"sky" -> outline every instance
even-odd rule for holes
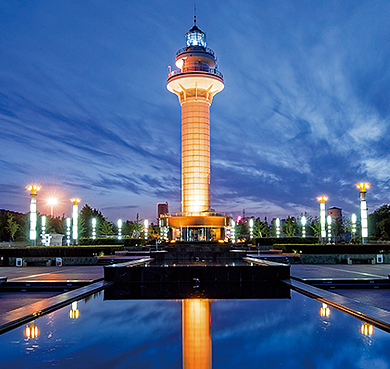
[[[177,97],[166,89],[168,65],[174,67],[176,51],[185,46],[184,34],[193,26],[193,2],[188,1],[68,0],[17,1],[3,0],[0,6],[0,208],[26,213],[29,209],[29,194],[25,187],[30,184],[40,184],[42,188],[38,195],[38,211],[49,214],[48,197],[57,196],[61,202],[54,208],[55,215],[71,215],[71,197],[80,197],[82,203],[101,210],[105,216],[114,221],[119,218],[133,220],[137,214],[152,221],[156,219],[156,203],[168,201],[170,212],[180,211],[180,107]],[[246,216],[275,217],[298,216],[305,211],[316,216],[320,210],[316,196],[328,195],[327,207],[341,207],[345,216],[359,212],[359,192],[354,185],[362,181],[372,183],[367,195],[369,213],[388,201],[390,173],[390,62],[390,2],[369,0],[317,1],[289,0],[201,1],[196,2],[197,24],[206,34],[207,44],[217,54],[219,71],[224,75],[225,89],[214,98],[211,108],[211,173],[210,200],[212,209],[237,215],[245,208]]]

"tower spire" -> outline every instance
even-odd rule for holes
[[[196,26],[196,4],[194,4],[194,26]]]

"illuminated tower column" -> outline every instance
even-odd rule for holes
[[[29,234],[32,245],[35,246],[36,242],[37,234],[37,208],[36,201],[37,193],[41,188],[40,186],[34,185],[30,185],[26,187],[28,191],[30,191],[31,198],[30,207],[30,232]]]
[[[360,189],[360,193],[361,201],[360,205],[361,215],[361,223],[362,241],[363,245],[365,243],[368,236],[368,225],[367,214],[368,212],[366,200],[366,190],[370,187],[370,183],[360,183],[355,185],[357,186],[356,187]]]
[[[183,369],[211,369],[212,365],[212,343],[210,327],[210,300],[206,299],[186,299],[182,301],[182,317],[183,361]]]
[[[222,75],[215,67],[216,58],[213,51],[206,47],[206,36],[195,24],[185,36],[187,46],[176,53],[176,65],[179,69],[168,74],[167,89],[177,95],[182,108],[182,159],[181,163],[182,187],[182,213],[195,213],[209,211],[210,159],[210,114],[209,110],[213,96],[224,88],[224,83]]]
[[[324,196],[319,196],[321,197],[317,197],[317,199],[320,203],[320,220],[321,238],[321,242],[325,242],[324,241],[326,238],[326,220],[325,207],[325,203],[328,199],[328,197]]]
[[[78,204],[81,200],[78,198],[73,198],[69,200],[73,203],[72,212],[72,238],[76,244],[78,237]]]

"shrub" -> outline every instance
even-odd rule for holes
[[[78,244],[81,245],[122,245],[124,244],[124,240],[119,240],[115,238],[99,238],[95,239],[89,238],[81,238],[78,240]]]

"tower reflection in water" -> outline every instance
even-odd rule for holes
[[[182,301],[182,334],[183,356],[183,369],[207,369],[212,367],[212,346],[211,331],[210,300],[206,299],[186,299]]]

